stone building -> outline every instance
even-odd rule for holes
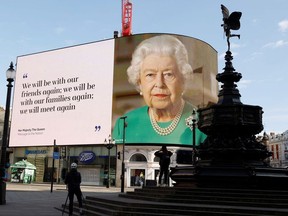
[[[273,167],[278,167],[287,168],[288,166],[288,130],[286,130],[286,131],[280,134],[270,133],[269,136],[269,141],[268,143],[269,149],[272,153],[272,155],[270,158],[270,165]]]

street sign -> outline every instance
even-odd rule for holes
[[[60,152],[53,152],[53,159],[59,159],[60,158],[59,153]]]

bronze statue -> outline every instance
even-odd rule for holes
[[[223,26],[225,34],[227,38],[228,47],[228,51],[230,51],[230,40],[229,42],[230,37],[234,37],[237,36],[240,40],[240,34],[231,34],[231,30],[239,30],[240,28],[240,20],[242,13],[237,11],[233,12],[230,14],[228,9],[223,5],[221,3],[221,8],[223,16],[223,20],[224,24],[220,25]]]

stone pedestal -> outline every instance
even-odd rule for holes
[[[242,188],[281,189],[288,188],[288,171],[285,169],[271,167],[266,163],[267,159],[272,153],[268,151],[267,146],[257,140],[255,135],[259,133],[263,130],[262,119],[262,108],[258,106],[245,105],[240,102],[240,94],[235,83],[241,79],[242,75],[234,71],[231,60],[233,59],[230,51],[227,51],[225,56],[226,66],[223,73],[216,76],[217,80],[223,84],[218,96],[219,98],[218,103],[210,107],[198,110],[199,116],[198,128],[207,135],[206,140],[200,144],[196,154],[199,159],[192,167],[177,167],[171,169],[171,178],[176,182],[174,186],[183,187],[189,186],[192,187],[209,187]]]

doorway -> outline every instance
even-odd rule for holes
[[[130,185],[133,186],[143,186],[145,182],[145,169],[131,169],[130,176]]]

